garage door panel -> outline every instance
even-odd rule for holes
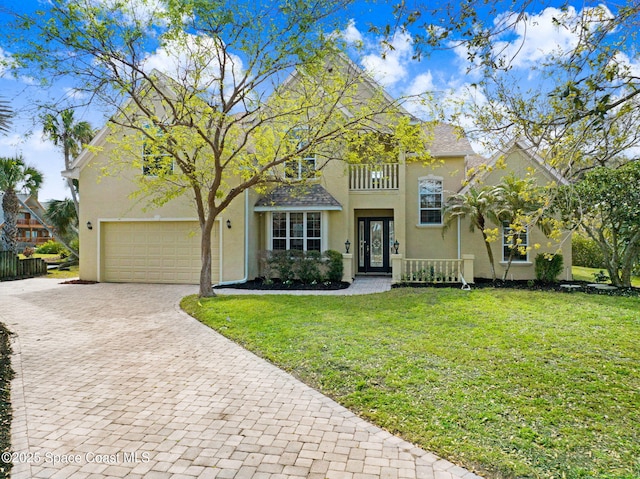
[[[140,282],[198,284],[200,272],[200,245],[199,228],[196,222],[131,221],[133,222],[103,222],[101,227],[102,235],[101,253],[102,257],[102,280],[112,282]],[[212,234],[212,274],[214,282],[218,282],[219,270],[218,234],[215,228]]]

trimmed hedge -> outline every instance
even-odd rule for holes
[[[577,233],[572,234],[572,251],[573,265],[577,266],[593,268],[606,268],[604,257],[601,250],[596,242],[590,238]]]
[[[327,282],[338,282],[342,281],[343,271],[342,254],[333,250],[329,250],[322,253],[315,251],[285,250],[268,251],[263,254],[263,272],[266,282],[270,283],[277,278],[284,283],[299,281],[305,284],[315,284]]]

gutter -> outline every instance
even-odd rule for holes
[[[226,286],[230,285],[243,284],[248,281],[248,270],[249,248],[249,237],[248,233],[249,225],[249,192],[247,188],[245,191],[245,211],[244,234],[244,275],[243,279],[220,282],[215,286]],[[223,260],[221,256],[221,263]]]

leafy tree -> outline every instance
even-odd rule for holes
[[[497,213],[498,206],[501,202],[500,193],[495,187],[489,186],[485,186],[480,188],[472,187],[465,193],[461,193],[450,196],[444,209],[445,223],[445,229],[449,227],[453,221],[459,218],[469,218],[470,232],[474,232],[476,229],[481,232],[487,253],[491,269],[492,281],[496,281],[496,276],[495,263],[491,243],[497,239],[497,233],[495,229],[491,229],[487,223],[488,220],[495,224],[499,224],[499,219]]]
[[[0,188],[4,193],[2,201],[2,206],[4,214],[4,225],[2,231],[2,245],[3,249],[17,253],[17,218],[19,213],[20,205],[17,195],[18,191],[25,190],[32,194],[36,194],[38,189],[43,181],[43,176],[41,172],[34,168],[26,165],[21,157],[8,158],[4,157],[0,159]]]
[[[616,168],[598,167],[585,174],[584,178],[572,187],[568,186],[562,188],[555,205],[556,210],[560,212],[568,227],[579,227],[598,244],[604,256],[604,261],[612,282],[615,286],[630,287],[633,267],[640,257],[640,188],[640,161],[634,160]]]
[[[556,222],[548,214],[550,202],[552,197],[545,188],[538,185],[532,177],[518,178],[513,175],[508,175],[503,178],[500,184],[495,187],[499,200],[495,214],[501,223],[508,225],[509,233],[506,238],[509,243],[509,255],[502,279],[504,282],[507,278],[510,268],[517,252],[524,253],[533,247],[531,245],[523,246],[521,235],[527,233],[530,227],[537,226],[545,235],[558,234],[560,230]]]
[[[399,118],[400,104],[391,100],[340,53],[340,37],[331,33],[342,27],[340,16],[335,15],[348,1],[330,0],[315,2],[212,2],[205,0],[156,2],[153,8],[145,2],[49,2],[47,11],[32,18],[17,18],[17,28],[31,33],[15,43],[14,58],[24,69],[39,68],[50,77],[72,74],[77,88],[116,110],[109,122],[116,147],[104,174],[120,174],[124,168],[137,168],[148,173],[145,179],[140,175],[138,197],[158,206],[188,192],[195,206],[201,232],[201,255],[200,296],[211,296],[211,232],[216,218],[232,201],[249,188],[261,190],[271,183],[289,181],[284,173],[286,162],[314,154],[321,168],[328,161],[343,158],[350,142],[369,132],[381,132],[391,135],[394,153],[407,149],[426,159],[424,130]],[[364,102],[363,88],[371,93]]]
[[[72,160],[79,154],[82,149],[83,145],[90,142],[94,133],[90,124],[85,121],[76,121],[74,117],[74,111],[71,109],[65,109],[57,115],[49,113],[42,116],[43,130],[44,135],[56,145],[62,148],[66,170],[70,170]],[[79,218],[79,207],[77,186],[71,178],[67,178],[67,183],[71,193],[73,205],[76,212],[76,218]]]
[[[640,143],[640,76],[635,66],[638,27],[640,23],[640,4],[634,0],[624,0],[618,3],[582,4],[581,11],[568,1],[557,3],[535,0],[499,0],[494,2],[448,1],[444,2],[396,2],[395,23],[385,19],[373,28],[391,38],[398,28],[412,30],[416,56],[423,57],[440,48],[454,48],[466,54],[470,70],[479,76],[469,86],[477,103],[457,102],[454,118],[463,117],[475,126],[467,128],[467,133],[490,149],[500,148],[505,143],[504,138],[525,137],[550,164],[574,181],[579,180],[583,173],[596,166],[613,166]],[[543,10],[552,15],[553,26],[562,34],[565,43],[545,52],[534,52],[539,56],[535,64],[525,57],[531,53],[527,48],[534,16]],[[522,62],[532,62],[525,73],[536,80],[534,85],[523,79]]]

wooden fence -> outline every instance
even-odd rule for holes
[[[47,274],[47,265],[45,261],[40,258],[34,258],[20,259],[15,253],[8,251],[0,251],[0,281],[7,280],[23,279]]]

